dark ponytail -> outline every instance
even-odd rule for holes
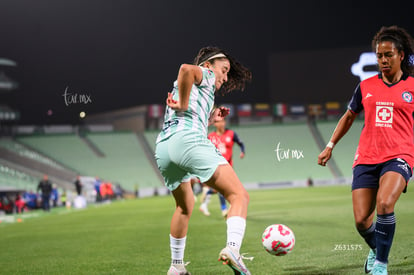
[[[249,69],[245,67],[234,58],[227,53],[223,50],[217,47],[205,47],[200,49],[198,53],[193,62],[194,65],[198,65],[202,64],[208,60],[209,62],[214,63],[214,60],[219,59],[228,59],[230,63],[230,70],[228,73],[228,81],[223,84],[219,92],[222,94],[228,93],[234,90],[239,90],[243,91],[247,82],[250,82],[252,78],[252,74]],[[226,57],[219,57],[211,59],[209,58],[221,53]]]

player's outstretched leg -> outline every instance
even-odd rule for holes
[[[231,206],[229,210],[227,221],[227,236],[226,247],[222,249],[219,255],[219,260],[228,265],[236,274],[247,275],[251,274],[245,265],[239,251],[242,245],[246,226],[246,219],[249,200],[249,195],[240,181],[232,168],[229,164],[219,166],[211,179],[206,183],[224,196]]]

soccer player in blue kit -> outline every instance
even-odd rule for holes
[[[251,72],[232,57],[221,49],[216,47],[205,47],[200,50],[192,65],[188,64],[181,65],[172,92],[168,94],[167,103],[163,127],[157,139],[155,156],[158,166],[167,186],[172,193],[176,203],[176,208],[171,221],[170,232],[171,264],[167,274],[172,275],[181,275],[190,274],[186,269],[184,262],[184,253],[189,222],[195,203],[191,183],[191,177],[197,177],[203,183],[213,188],[222,194],[231,205],[227,219],[227,241],[226,246],[219,254],[219,259],[230,266],[235,274],[251,274],[244,264],[239,251],[244,237],[249,196],[233,169],[215,147],[207,138],[208,125],[224,118],[229,112],[228,108],[220,107],[213,110],[215,94],[218,92],[227,93],[237,89],[243,90],[247,81],[251,81]]]

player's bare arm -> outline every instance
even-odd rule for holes
[[[179,100],[174,100],[171,93],[168,94],[168,97],[166,102],[168,106],[177,111],[186,111],[188,108],[189,101],[191,89],[193,84],[197,85],[201,83],[203,77],[201,68],[198,66],[186,64],[182,64],[180,67],[177,79],[178,85]]]
[[[343,116],[342,116],[337,125],[331,137],[330,141],[323,151],[319,154],[318,159],[318,164],[324,166],[326,165],[327,161],[331,158],[332,152],[334,145],[338,143],[342,137],[346,134],[352,125],[357,115],[357,114],[351,111],[352,110],[347,110]]]

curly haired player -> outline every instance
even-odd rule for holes
[[[382,27],[372,40],[372,47],[376,54],[379,70],[379,74],[363,81],[358,85],[345,113],[339,121],[328,144],[318,157],[318,164],[325,166],[331,156],[334,145],[344,136],[351,126],[358,113],[365,110],[365,121],[356,153],[353,166],[352,198],[355,222],[357,230],[371,248],[365,264],[365,272],[377,275],[387,273],[388,258],[394,236],[396,221],[394,211],[396,203],[402,192],[406,191],[408,181],[412,175],[412,168],[414,164],[414,137],[413,133],[414,91],[414,80],[413,76],[414,68],[414,45],[413,38],[402,28],[395,26]],[[376,209],[376,223],[373,222]]]
[[[215,94],[219,92],[225,94],[237,89],[243,90],[247,81],[251,81],[251,72],[222,49],[215,47],[205,47],[200,50],[194,61],[193,65],[187,64],[181,65],[173,90],[167,97],[163,128],[157,139],[155,158],[166,185],[171,190],[176,203],[176,208],[171,221],[170,233],[171,265],[167,274],[189,274],[186,269],[183,260],[189,221],[195,204],[193,192],[191,186],[191,177],[195,176],[202,182],[220,192],[232,206],[228,214],[227,223],[227,246],[219,253],[219,259],[230,266],[236,274],[250,274],[243,261],[239,252],[244,236],[249,196],[233,169],[207,138],[207,132],[208,124],[222,119],[229,114],[229,109],[222,107],[213,110]]]

